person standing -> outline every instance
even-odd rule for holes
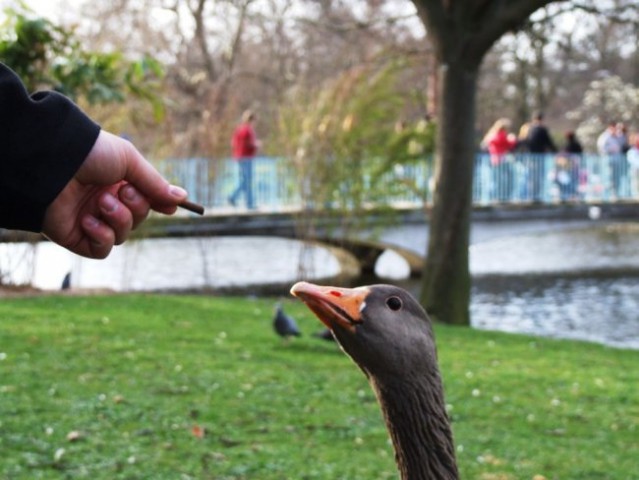
[[[568,160],[567,168],[569,177],[569,183],[567,184],[560,185],[560,190],[562,190],[562,198],[566,195],[570,198],[575,199],[579,198],[580,179],[582,170],[582,163],[583,147],[575,132],[570,130],[565,133],[565,144],[562,150],[562,152]]]
[[[533,115],[532,122],[529,129],[526,143],[531,156],[529,166],[532,200],[535,202],[541,202],[544,196],[544,185],[546,173],[547,154],[557,152],[557,148],[554,143],[544,122],[544,117],[542,112],[538,112]]]
[[[524,201],[528,200],[530,196],[529,193],[530,188],[529,179],[530,173],[528,167],[529,159],[527,142],[528,140],[528,134],[531,124],[529,121],[522,124],[519,129],[517,135],[517,144],[514,152],[516,161],[514,164],[515,177],[516,181],[515,188],[515,192],[517,200]]]
[[[228,200],[231,205],[236,206],[238,197],[244,193],[247,209],[255,209],[255,205],[253,193],[253,161],[259,147],[259,142],[255,133],[254,124],[256,117],[254,112],[250,110],[246,110],[243,114],[241,123],[236,128],[232,137],[232,147],[233,157],[239,167],[239,182],[237,187],[229,197]]]
[[[625,156],[623,150],[624,144],[626,143],[625,138],[619,136],[616,122],[609,122],[608,126],[600,135],[597,140],[597,147],[601,156],[607,160],[610,174],[610,181],[611,195],[613,199],[617,199],[620,193],[621,181],[623,169],[623,163],[625,163]]]
[[[616,126],[616,136],[620,146],[621,151],[618,168],[620,195],[625,196],[629,194],[629,166],[627,156],[627,154],[630,149],[630,144],[628,130],[624,123],[620,122]]]
[[[493,174],[492,181],[492,198],[501,201],[506,201],[511,200],[514,185],[513,181],[512,160],[507,156],[517,146],[517,140],[514,134],[509,133],[510,120],[503,118],[496,121],[486,134],[482,142],[488,150]]]
[[[630,147],[627,153],[627,159],[629,167],[631,194],[635,199],[639,198],[639,133],[634,133],[631,137],[629,143]]]

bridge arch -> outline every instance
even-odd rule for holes
[[[398,246],[385,243],[381,241],[355,238],[335,238],[325,237],[315,239],[319,244],[328,246],[346,251],[358,263],[360,275],[372,276],[376,276],[375,268],[380,257],[387,251],[391,251],[398,255],[406,261],[409,269],[409,277],[416,278],[421,275],[424,263],[424,258],[409,249]]]

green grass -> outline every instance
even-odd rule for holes
[[[332,344],[310,336],[322,327],[301,303],[291,301],[284,307],[297,318],[305,336],[285,344],[271,332],[270,319],[274,301],[190,296],[126,295],[85,297],[48,296],[24,299],[3,299],[0,303],[0,479],[334,479],[363,480],[397,478],[392,450],[374,397],[360,371]],[[466,479],[564,479],[639,479],[639,353],[586,344],[437,326],[437,340],[462,477]],[[195,426],[205,428],[203,438],[193,434]],[[80,433],[76,441],[66,438],[71,431]]]

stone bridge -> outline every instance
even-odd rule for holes
[[[428,212],[423,209],[393,209],[368,212],[365,216],[346,216],[330,212],[303,211],[266,213],[252,212],[217,213],[201,217],[191,216],[157,217],[147,222],[137,235],[144,238],[159,237],[228,236],[267,236],[297,239],[322,244],[333,251],[345,270],[355,273],[372,273],[379,258],[385,251],[391,250],[405,259],[410,268],[411,276],[419,276],[423,265],[429,231]],[[501,237],[587,227],[597,221],[639,221],[639,203],[625,202],[608,204],[506,205],[474,208],[472,214],[471,245]]]

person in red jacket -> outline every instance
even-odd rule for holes
[[[493,169],[493,198],[502,201],[509,200],[513,192],[513,174],[511,162],[508,161],[507,154],[514,150],[517,145],[517,138],[513,133],[509,133],[510,120],[503,118],[496,121],[486,134],[483,142],[490,155],[490,162]]]
[[[255,205],[253,193],[253,161],[258,150],[259,144],[253,125],[256,118],[255,113],[250,110],[246,110],[242,116],[242,121],[236,128],[232,137],[232,147],[233,157],[239,166],[239,181],[238,185],[228,199],[234,207],[237,203],[237,199],[242,193],[245,195],[246,203],[248,209],[254,209]]]
[[[0,63],[0,143],[2,150],[0,157],[0,228],[42,233],[52,241],[77,254],[91,258],[106,258],[114,245],[123,243],[134,229],[145,219],[151,209],[167,214],[173,214],[188,194],[181,188],[168,183],[129,141],[103,130],[65,96],[52,91],[41,91],[30,95],[17,75],[8,67]]]
[[[485,142],[490,155],[491,165],[496,166],[502,164],[505,160],[505,155],[513,150],[517,144],[516,136],[508,131],[510,123],[507,119],[498,119],[488,132],[485,138]]]

